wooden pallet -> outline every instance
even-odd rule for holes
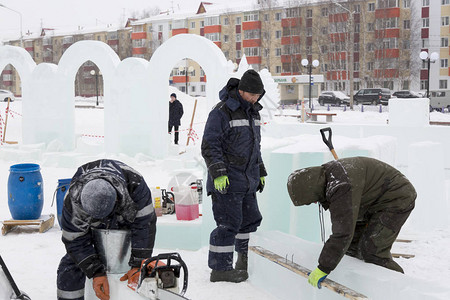
[[[410,258],[414,258],[416,256],[412,254],[395,253],[391,253],[392,257],[396,258],[400,258],[400,257],[408,259]]]
[[[53,227],[55,218],[54,214],[49,214],[51,215],[45,215],[41,216],[41,218],[34,220],[8,220],[2,221],[3,225],[2,230],[2,235],[6,235],[6,234],[19,226],[25,226],[34,225],[39,226],[39,233],[42,233],[48,230]]]
[[[308,269],[291,261],[288,261],[284,258],[270,251],[258,246],[252,246],[248,248],[255,253],[293,272],[306,278],[308,278],[309,274],[312,271]],[[327,288],[340,295],[344,297],[349,299],[356,300],[369,299],[368,297],[349,288],[330,279],[326,278],[321,284],[321,286]]]

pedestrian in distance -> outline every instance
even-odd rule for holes
[[[131,167],[119,161],[103,159],[91,162],[79,167],[72,179],[64,200],[61,221],[62,237],[67,253],[61,260],[57,273],[57,300],[84,300],[85,278],[93,278],[93,288],[97,297],[102,300],[110,299],[109,285],[105,267],[97,253],[93,233],[94,229],[122,229],[131,231],[131,255],[129,261],[130,270],[120,280],[127,280],[138,271],[142,260],[152,256],[156,230],[156,216],[154,210],[150,191],[143,177]]]
[[[179,138],[179,127],[181,124],[181,116],[182,118],[184,112],[183,110],[183,106],[179,100],[177,100],[177,97],[175,93],[170,94],[169,107],[169,112],[168,131],[170,135],[172,131],[173,128],[174,130],[174,144],[178,144]]]
[[[403,273],[403,269],[393,260],[390,251],[401,229],[414,207],[417,194],[413,186],[403,174],[392,166],[376,159],[365,157],[353,157],[340,159],[326,163],[321,166],[305,168],[293,172],[288,179],[287,188],[291,199],[295,207],[319,202],[325,210],[329,209],[332,223],[332,234],[326,242],[320,254],[318,267],[310,274],[308,280],[311,285],[320,288],[320,284],[330,272],[334,270],[341,260],[344,254],[396,271]]]
[[[258,73],[253,70],[248,70],[243,75],[241,79],[231,78],[226,85],[219,93],[220,102],[213,108],[208,117],[204,132],[201,148],[203,157],[208,168],[207,192],[212,198],[212,208],[217,227],[211,232],[208,264],[212,271],[210,275],[210,281],[215,282],[219,281],[240,282],[247,279],[248,251],[249,234],[256,231],[262,220],[262,217],[257,204],[256,191],[262,192],[265,184],[265,179],[267,175],[261,155],[260,146],[261,137],[260,128],[260,111],[262,107],[259,101],[265,93],[262,81]],[[238,254],[236,265],[233,269],[233,259],[234,249]]]

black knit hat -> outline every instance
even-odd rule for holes
[[[174,96],[172,97],[177,98],[176,94],[174,93],[173,93],[169,96],[171,97]]]
[[[245,72],[242,77],[239,83],[238,89],[247,92],[255,94],[263,94],[264,92],[264,86],[262,81],[258,73],[251,69]]]

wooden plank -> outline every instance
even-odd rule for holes
[[[252,246],[248,248],[255,253],[293,272],[306,278],[308,278],[308,274],[312,271],[304,267],[293,262],[288,261],[284,258],[270,251],[258,246]],[[369,299],[368,297],[353,290],[330,279],[326,278],[321,284],[322,286],[327,288],[341,295],[346,298],[355,300],[360,299]]]
[[[39,226],[39,232],[42,233],[48,230],[53,227],[55,218],[54,214],[49,214],[51,215],[45,215],[40,218],[41,219],[31,220],[6,220],[1,222],[3,223],[2,230],[2,235],[6,235],[6,234],[19,226],[27,226],[34,225]]]

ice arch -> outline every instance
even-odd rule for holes
[[[0,48],[0,72],[9,64],[13,65],[16,69],[21,79],[22,85],[22,90],[28,82],[27,81],[36,65],[29,53],[24,49],[20,47],[11,46],[7,45]]]
[[[119,134],[120,139],[109,139],[106,146],[108,151],[117,152],[148,153],[156,157],[165,157],[168,145],[167,133],[169,76],[175,64],[182,59],[187,58],[194,60],[201,65],[208,79],[206,87],[208,106],[212,107],[218,100],[218,92],[230,76],[227,70],[227,60],[219,48],[211,41],[201,36],[189,34],[179,34],[169,39],[156,50],[146,67],[143,62],[132,58],[124,60],[117,70],[116,76],[117,84],[113,84],[114,110],[112,115],[118,119],[106,129]],[[119,123],[121,117],[128,121]],[[131,76],[132,80],[125,80]],[[118,101],[122,99],[127,101]]]

